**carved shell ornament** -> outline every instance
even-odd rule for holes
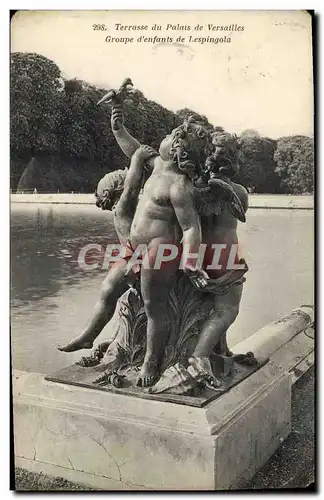
[[[198,383],[180,363],[175,364],[164,371],[161,377],[157,383],[152,387],[151,387],[146,391],[151,394],[166,392],[176,394],[190,394],[194,387],[198,385]]]

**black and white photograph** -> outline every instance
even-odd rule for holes
[[[17,491],[143,491],[282,491],[314,489],[315,480],[315,433],[314,148],[314,78],[313,13],[305,10],[21,10],[12,12],[10,24],[10,307],[12,450],[14,467],[11,489]]]

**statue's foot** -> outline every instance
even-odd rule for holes
[[[59,345],[58,344],[57,349],[63,352],[72,352],[77,351],[83,349],[91,349],[93,346],[93,342],[85,339],[82,334],[80,336],[74,339],[70,342],[64,346]]]
[[[139,375],[137,379],[136,385],[140,387],[150,387],[154,385],[157,379],[158,373],[157,367],[156,363],[144,361]]]
[[[203,383],[209,388],[215,389],[219,389],[222,385],[222,381],[217,378],[213,373],[209,357],[201,356],[193,356],[189,358],[189,365],[187,370],[192,377],[199,382]]]

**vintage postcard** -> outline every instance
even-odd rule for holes
[[[83,490],[198,491],[314,487],[314,122],[312,14],[306,11],[120,11],[37,10],[15,12],[11,20],[10,85],[11,313],[11,351],[12,355],[14,479],[12,489],[23,491]]]

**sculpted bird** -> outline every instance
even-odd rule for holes
[[[131,91],[133,87],[133,83],[131,79],[129,77],[125,78],[118,90],[112,89],[111,89],[98,101],[97,105],[101,104],[104,102],[111,102],[115,104],[122,104],[125,99],[127,98]]]

